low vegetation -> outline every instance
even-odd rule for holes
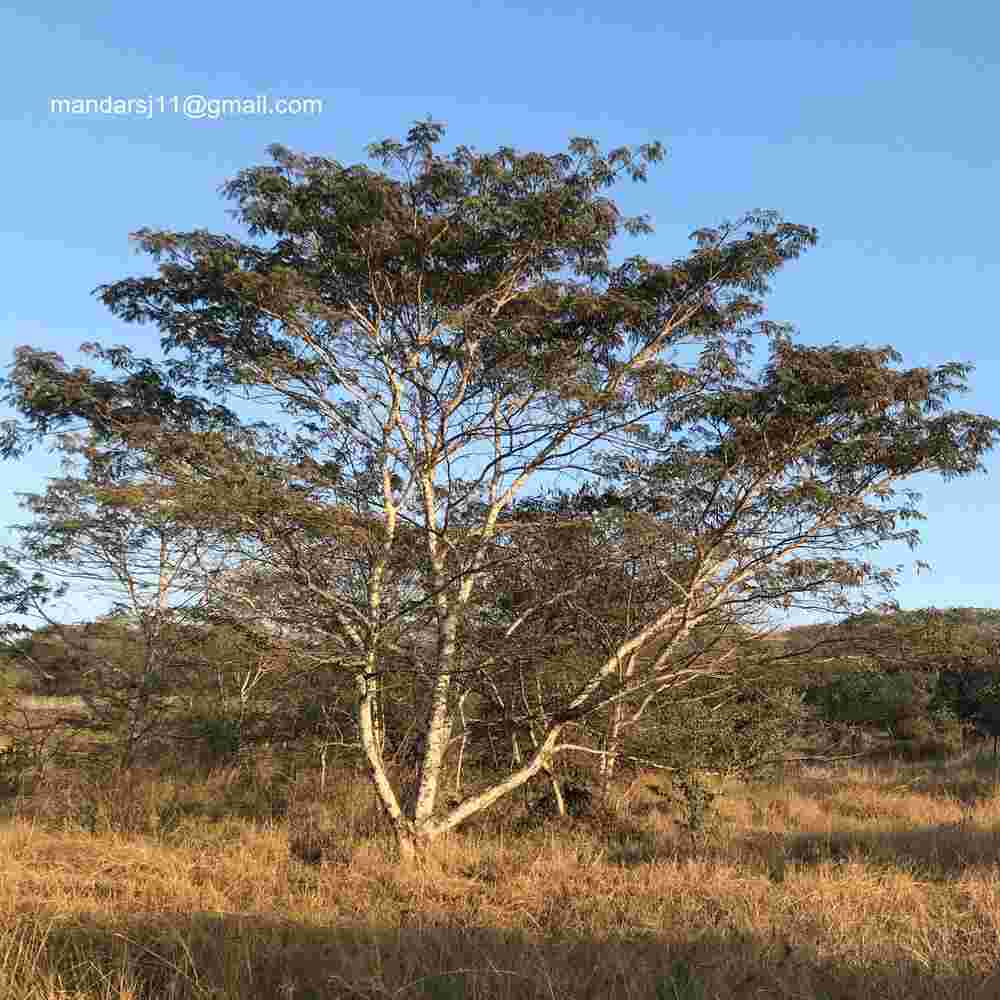
[[[989,762],[969,757],[935,767],[909,764],[809,767],[755,782],[717,784],[713,811],[693,829],[683,801],[659,773],[639,773],[616,785],[607,803],[573,819],[547,816],[539,802],[518,797],[504,810],[439,840],[417,868],[395,862],[392,835],[364,778],[345,771],[332,776],[323,795],[314,770],[292,776],[276,762],[182,777],[148,771],[94,781],[69,772],[53,774],[31,794],[9,796],[0,835],[0,992],[13,1000],[180,998],[550,998],[851,998],[994,997],[1000,989],[1000,800],[994,796]]]

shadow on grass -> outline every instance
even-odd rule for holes
[[[990,977],[981,968],[937,973],[902,956],[863,966],[837,964],[820,958],[812,947],[796,949],[779,940],[721,931],[692,931],[689,941],[668,940],[648,931],[601,940],[566,935],[533,937],[485,928],[406,927],[395,929],[333,926],[271,921],[251,915],[194,914],[165,917],[122,916],[120,923],[57,920],[46,928],[44,914],[26,918],[4,934],[7,954],[12,933],[30,938],[18,954],[33,957],[34,967],[23,969],[33,988],[57,981],[62,995],[82,997],[170,997],[176,1000],[247,1000],[258,997],[297,1000],[420,998],[432,1000],[550,1000],[554,997],[584,1000],[706,1000],[717,997],[815,998],[819,1000],[984,1000],[1000,995],[1000,972]],[[5,995],[15,1000],[43,994],[10,988],[16,981],[8,979]]]
[[[673,856],[675,852],[666,848],[654,832],[635,817],[620,814],[598,802],[588,803],[588,808],[575,815],[558,816],[545,809],[533,809],[517,817],[509,828],[510,833],[519,837],[543,839],[555,836],[565,843],[598,854],[607,862],[624,867],[633,867]],[[475,827],[470,824],[462,828],[465,834]]]
[[[944,878],[956,876],[969,867],[992,865],[1000,861],[1000,830],[981,829],[968,822],[909,828],[897,831],[835,831],[831,833],[800,834],[785,839],[783,843],[785,856],[790,860],[806,863],[853,860]]]
[[[914,781],[907,786],[909,790],[938,798],[955,799],[969,808],[995,797],[998,791],[992,776],[988,777],[974,774],[956,775],[942,775],[932,773],[926,777]]]

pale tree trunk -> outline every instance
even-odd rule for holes
[[[466,799],[438,820],[428,819],[419,824],[405,817],[399,809],[390,809],[395,800],[395,795],[388,802],[386,810],[390,815],[400,861],[404,864],[411,864],[420,860],[427,847],[437,838],[455,828],[467,819],[487,809],[495,803],[525,785],[551,765],[551,761],[562,727],[556,725],[546,736],[541,746],[524,764],[506,778],[479,794]]]
[[[384,707],[383,703],[382,682],[377,670],[377,661],[374,649],[370,649],[366,661],[366,688],[371,710],[371,718],[372,740],[380,758],[384,755],[385,739]]]
[[[560,817],[565,817],[567,814],[565,800],[562,790],[561,783],[555,772],[551,766],[547,766],[542,769],[546,776],[553,794],[553,798],[557,812]],[[532,746],[537,750],[540,745],[533,726],[529,730],[531,736]]]
[[[168,564],[168,547],[166,534],[160,531],[158,591],[157,596],[157,610],[161,616],[168,608],[170,580],[170,572]]]
[[[460,797],[462,793],[463,766],[468,737],[466,716],[465,715],[465,703],[470,692],[465,690],[459,699],[458,704],[459,717],[462,730],[461,740],[459,744],[458,759],[456,767],[455,786],[455,794]]]
[[[435,485],[429,474],[422,481],[427,550],[431,566],[431,581],[435,591],[434,603],[437,620],[437,652],[436,675],[424,736],[425,740],[418,772],[416,795],[413,811],[413,821],[418,830],[430,822],[435,812],[443,768],[453,729],[452,707],[450,703],[452,680],[458,657],[458,627],[460,610],[468,600],[474,581],[474,575],[469,575],[463,580],[456,593],[449,594],[446,563],[437,535],[438,513]]]
[[[548,779],[553,794],[553,798],[558,815],[564,818],[567,814],[565,800],[560,782],[552,768],[547,766],[543,769]],[[523,673],[520,676],[520,687],[524,709],[530,719],[532,711],[528,698]],[[533,748],[537,751],[539,743],[534,724],[529,723],[529,733]],[[541,693],[540,684],[538,690],[538,713],[544,724],[546,720]]]
[[[481,812],[524,785],[551,765],[562,730],[562,724],[556,724],[549,730],[540,746],[522,766],[506,778],[480,793],[463,801],[439,820],[425,824],[422,833],[430,840],[456,827],[470,817]]]
[[[414,820],[418,826],[431,818],[434,812],[446,753],[450,742],[452,723],[449,703],[451,674],[449,670],[439,668],[440,672],[436,682],[429,716],[425,732],[425,744],[419,769],[416,799],[414,806]],[[454,653],[454,646],[449,642],[449,652]]]
[[[373,711],[374,698],[367,673],[358,674],[360,732],[374,788],[395,834],[400,860],[407,863],[417,860],[432,841],[544,773],[550,781],[559,811],[566,814],[565,797],[552,771],[553,760],[560,751],[559,737],[575,711],[589,711],[587,705],[604,677],[616,675],[626,688],[636,669],[636,656],[649,636],[660,630],[651,625],[628,641],[611,656],[572,699],[558,722],[546,719],[540,690],[538,694],[542,726],[528,725],[533,751],[525,760],[515,734],[511,734],[514,768],[508,777],[480,793],[467,798],[437,818],[434,814],[452,729],[452,714],[455,710],[449,698],[458,655],[456,637],[461,595],[453,595],[451,606],[442,589],[438,596],[440,610],[437,673],[424,733],[425,742],[415,800],[403,809],[388,777],[377,739]],[[650,693],[636,711],[620,717],[610,762],[617,761],[622,730],[639,718],[653,697]],[[680,621],[670,638],[670,647],[685,639],[695,621],[689,619]],[[656,670],[670,651],[661,651],[652,667]],[[522,695],[530,709],[525,690]]]
[[[624,704],[619,701],[612,706],[606,738],[605,749],[600,762],[600,776],[604,798],[608,797],[620,755],[621,742],[626,716]],[[632,653],[626,659],[624,666],[620,672],[620,682],[624,687],[634,676],[636,665],[636,654]]]
[[[552,770],[548,769],[547,774],[553,793],[556,808],[558,816],[565,818],[567,814],[566,805],[560,782]]]
[[[365,655],[364,697],[366,701],[372,751],[381,762],[384,752],[385,730],[382,681],[378,668],[377,651],[379,642],[384,580],[397,528],[398,508],[394,501],[390,474],[387,467],[383,467],[382,474],[383,500],[386,516],[384,527],[385,535],[371,568],[367,591],[368,611],[368,630],[364,637]],[[397,414],[398,398],[392,411]]]
[[[516,769],[520,769],[523,765],[523,759],[516,732],[511,734],[512,748],[512,759]],[[528,787],[526,784],[523,789],[524,797],[523,801],[526,811],[529,806],[529,792]]]
[[[617,766],[620,748],[622,722],[624,718],[624,709],[621,703],[616,703],[612,708],[608,731],[606,735],[604,752],[600,760],[600,777],[603,797],[607,800]]]
[[[411,859],[414,853],[415,840],[413,824],[404,814],[386,770],[382,748],[379,743],[373,703],[373,693],[367,673],[362,673],[355,678],[358,691],[358,724],[361,744],[367,760],[368,774],[373,786],[376,798],[393,829],[401,857]]]

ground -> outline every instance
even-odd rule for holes
[[[654,775],[638,775],[615,790],[612,809],[585,820],[515,818],[514,803],[438,844],[423,865],[398,867],[363,780],[338,772],[321,794],[315,773],[280,782],[274,773],[217,771],[195,783],[142,774],[98,784],[60,775],[28,799],[9,800],[0,838],[0,995],[16,1000],[167,997],[221,1000],[349,998],[666,998],[682,1000],[747,997],[906,1000],[1000,997],[1000,806],[988,764],[969,757],[944,763],[805,768],[762,783],[729,782],[721,791],[716,818],[691,834]]]

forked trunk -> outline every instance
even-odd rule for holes
[[[565,795],[551,771],[551,761],[562,727],[557,725],[547,734],[543,743],[528,761],[505,779],[476,795],[467,798],[455,806],[445,816],[416,818],[404,813],[389,785],[381,768],[374,768],[372,775],[384,809],[392,825],[400,863],[407,864],[418,863],[432,842],[438,837],[457,827],[467,819],[487,809],[495,803],[524,786],[537,775],[544,772],[549,778],[565,813]],[[374,763],[369,756],[369,764]]]

